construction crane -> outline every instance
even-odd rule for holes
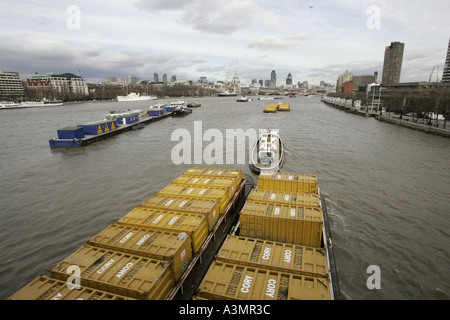
[[[435,68],[436,68],[434,65],[433,68],[431,72],[429,77],[429,81],[427,82],[431,82],[431,81]],[[437,66],[437,70],[436,82],[439,82],[439,66]]]
[[[431,82],[431,80],[435,67],[434,65],[433,68],[431,72],[429,77],[429,81],[427,82]]]

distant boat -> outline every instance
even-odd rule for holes
[[[197,108],[201,106],[201,104],[195,102],[191,102],[187,104],[187,107],[192,108]]]
[[[26,101],[22,103],[22,106],[27,107],[43,107],[60,106],[64,105],[63,101],[59,100],[52,100],[54,101],[46,100],[41,100],[39,101]]]
[[[117,96],[117,100],[120,102],[139,101],[143,101],[154,100],[158,98],[155,96],[142,96],[139,94],[134,93],[136,92],[132,92],[125,96]]]
[[[242,96],[244,97],[240,97],[242,98],[235,100],[238,102],[250,102],[254,100],[250,98],[249,98]]]
[[[260,97],[259,100],[272,100],[275,98],[271,97],[263,96],[264,97]]]
[[[284,163],[284,146],[280,137],[279,138],[278,130],[269,130],[265,129],[265,130],[260,131],[260,135],[258,139],[253,148],[252,155],[249,165],[250,169],[253,173],[259,174],[263,171],[274,172],[279,172]]]
[[[193,110],[190,108],[185,107],[180,105],[181,106],[175,106],[172,113],[172,116],[176,116],[176,117],[188,115],[188,114],[192,113]]]
[[[219,93],[218,96],[221,97],[226,97],[237,96],[237,93],[223,92],[224,93]]]
[[[27,108],[27,107],[17,103],[9,101],[0,101],[0,109],[14,109]]]

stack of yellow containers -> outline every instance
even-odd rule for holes
[[[331,300],[328,259],[323,243],[323,216],[320,197],[318,193],[317,177],[312,175],[261,172],[257,188],[251,191],[240,213],[240,225],[239,236],[229,234],[197,290],[196,299],[274,300],[291,300],[295,299],[310,300]]]
[[[40,276],[13,295],[8,299],[35,300],[57,300],[88,299],[103,300],[132,299],[153,300],[166,299],[187,268],[230,201],[242,180],[241,170],[192,168],[168,186],[117,221],[98,233],[82,247],[62,261],[50,270],[50,277]],[[80,285],[79,289],[68,288],[67,284]]]

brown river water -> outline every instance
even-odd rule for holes
[[[170,117],[148,125],[142,130],[131,131],[78,149],[50,149],[48,140],[55,137],[59,128],[101,120],[112,109],[145,108],[150,102],[96,102],[50,107],[0,111],[1,127],[0,165],[1,169],[0,200],[0,299],[5,299],[81,247],[86,241],[160,190],[188,169],[195,166],[241,169],[256,180],[257,176],[250,171],[248,165],[236,159],[229,161],[233,155],[252,147],[249,142],[227,145],[225,139],[227,130],[279,129],[286,148],[286,159],[282,172],[316,174],[326,199],[342,298],[347,299],[449,299],[450,231],[450,140],[337,110],[323,104],[318,97],[283,98],[292,107],[289,113],[266,114],[262,112],[268,101],[236,102],[236,97],[188,99],[202,104],[186,117]],[[174,164],[173,151],[180,141],[172,139],[173,132],[184,133],[185,142],[191,141],[192,163]],[[223,138],[223,154],[215,153],[213,158],[219,163],[211,164],[199,152],[206,152],[212,141],[219,142]],[[379,266],[381,288],[369,289],[366,282],[372,273],[367,271],[370,266]],[[193,163],[195,157],[202,163]]]

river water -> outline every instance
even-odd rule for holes
[[[185,118],[170,117],[146,126],[143,130],[132,131],[79,149],[50,149],[48,139],[56,137],[56,131],[64,127],[101,120],[112,109],[143,108],[149,103],[97,102],[51,107],[1,111],[1,136],[0,163],[1,169],[0,200],[0,299],[5,299],[39,275],[43,274],[81,246],[89,239],[164,187],[192,166],[206,166],[239,169],[257,179],[247,166],[236,159],[230,163],[226,161],[233,149],[213,154],[219,164],[207,165],[208,157],[204,157],[202,164],[175,164],[172,151],[180,142],[171,140],[173,132],[184,132],[183,142],[192,142],[192,152],[199,150],[194,143],[206,152],[212,143],[206,132],[211,133],[219,141],[221,132],[225,140],[227,129],[250,131],[265,128],[279,129],[286,148],[286,160],[282,172],[316,174],[326,198],[342,297],[348,299],[450,299],[450,283],[448,269],[450,262],[450,171],[447,163],[450,158],[450,140],[340,111],[327,106],[317,97],[310,99],[303,97],[283,99],[292,106],[289,113],[266,114],[262,112],[267,101],[236,103],[236,97],[196,99],[202,106]],[[380,288],[368,289],[367,280],[373,275],[380,275]],[[369,266],[378,266],[380,273],[368,272]],[[236,141],[236,153],[249,144],[241,145]]]

